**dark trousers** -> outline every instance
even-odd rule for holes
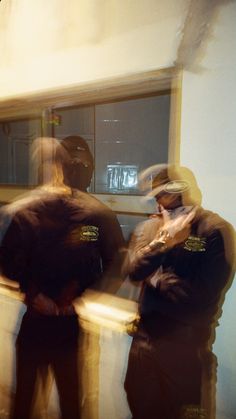
[[[79,328],[77,316],[33,317],[30,314],[26,313],[23,319],[17,341],[16,346],[16,392],[12,412],[12,419],[27,419],[31,417],[34,402],[37,390],[37,382],[38,376],[45,374],[49,366],[52,369],[56,382],[59,398],[61,414],[63,419],[79,419],[79,397],[78,374],[78,338]]]
[[[198,347],[193,344],[161,339],[154,339],[135,337],[131,346],[125,383],[125,388],[130,409],[134,419],[160,419],[201,418],[205,419],[207,417],[200,405],[201,401],[201,381],[202,367]]]

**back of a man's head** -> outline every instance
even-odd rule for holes
[[[63,164],[64,180],[67,185],[72,188],[78,189],[82,191],[87,191],[87,189],[90,185],[93,173],[94,168],[94,164],[93,157],[91,153],[87,143],[82,137],[78,136],[68,136],[61,141],[61,145],[67,154],[67,158]]]

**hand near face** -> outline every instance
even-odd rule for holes
[[[168,211],[161,207],[162,214],[163,218],[163,225],[162,230],[168,232],[168,238],[166,242],[168,247],[172,247],[176,245],[185,241],[188,237],[190,233],[191,229],[191,223],[196,213],[196,208],[192,209],[188,214],[180,214],[175,219],[171,219]]]

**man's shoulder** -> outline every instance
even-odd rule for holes
[[[29,209],[33,207],[35,204],[35,199],[36,197],[34,193],[30,193],[22,196],[18,199],[7,204],[3,207],[1,207],[0,212],[0,222],[3,223],[8,223],[14,219],[23,218],[25,217]]]
[[[212,211],[206,209],[200,208],[199,213],[198,211],[197,221],[199,225],[201,225],[204,230],[211,232],[216,230],[223,231],[225,230],[233,233],[234,229],[232,225],[226,220],[218,214]]]
[[[17,224],[25,228],[27,224],[29,227],[34,226],[40,221],[41,216],[46,214],[49,216],[58,217],[58,219],[66,206],[66,203],[62,204],[62,203],[65,198],[62,194],[54,193],[50,193],[40,188],[37,188],[29,193],[25,194],[14,201],[8,204],[1,208],[0,215],[0,225],[5,225],[5,229],[12,224]]]
[[[211,211],[202,209],[200,217],[198,221],[198,233],[202,236],[204,236],[210,240],[214,243],[223,243],[224,247],[227,257],[227,258],[234,267],[236,262],[235,257],[236,245],[235,230],[231,224],[223,218],[216,213]]]
[[[73,197],[76,201],[78,206],[85,211],[94,215],[100,216],[113,217],[115,216],[113,211],[106,205],[91,194],[86,192],[83,192],[78,190],[74,190],[73,193]]]

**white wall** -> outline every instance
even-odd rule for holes
[[[234,2],[220,8],[213,25],[211,37],[206,40],[205,53],[197,62],[199,70],[195,71],[185,71],[183,77],[181,152],[181,163],[191,168],[196,176],[203,194],[203,206],[216,212],[236,226],[235,199],[236,169],[235,159],[236,155],[236,125],[235,121],[236,109],[236,80],[235,76],[236,60],[235,52],[236,48],[236,3]],[[216,337],[215,349],[218,359],[217,410],[217,419],[234,418],[236,410],[236,358],[235,354],[236,340],[235,318],[236,316],[235,301],[236,281],[226,296],[223,313]]]

